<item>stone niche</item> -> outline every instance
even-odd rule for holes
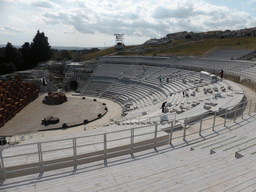
[[[46,95],[43,101],[44,104],[53,105],[58,105],[63,103],[67,101],[67,98],[65,94],[61,92],[48,92],[48,93],[47,97]]]

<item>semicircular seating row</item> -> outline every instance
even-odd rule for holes
[[[206,56],[206,58],[217,59],[225,59],[230,60],[231,58],[236,59],[240,58],[254,52],[254,50],[226,50],[222,49],[224,50],[217,50],[213,52]]]
[[[200,82],[200,77],[198,72],[193,72],[186,70],[171,68],[151,66],[139,65],[110,64],[109,64],[103,64],[98,66],[94,72],[94,75],[89,85],[82,94],[87,95],[103,97],[110,99],[120,104],[124,108],[128,110],[132,110],[149,106],[166,100],[170,95],[179,93],[181,97],[181,91],[192,89],[196,87],[205,85],[209,83],[209,81]],[[172,98],[174,105],[180,100]],[[162,79],[160,83],[158,78],[161,74]],[[186,84],[182,80],[186,78]]]
[[[250,69],[253,69],[255,66],[255,62],[240,60],[233,60],[229,59],[224,59],[220,57],[212,58],[205,57],[203,58],[190,58],[184,57],[180,58],[176,57],[135,57],[137,58],[127,56],[127,57],[121,56],[123,57],[106,57],[102,58],[102,62],[107,63],[123,63],[138,64],[136,63],[145,64],[162,65],[166,65],[170,66],[174,68],[178,68],[194,70],[198,71],[199,70],[211,71],[219,74],[220,70],[223,69],[225,74],[227,72],[234,75],[243,76],[250,79],[255,80],[255,76]],[[235,54],[231,54],[235,57],[238,56]],[[255,52],[253,49],[251,52]]]

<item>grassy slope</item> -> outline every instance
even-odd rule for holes
[[[157,46],[149,46],[145,47],[146,49],[151,48],[156,49],[154,50],[145,52],[145,53],[136,54],[132,54],[128,52],[121,52],[116,54],[119,55],[143,55],[141,56],[152,55],[153,53],[156,55],[164,55],[168,54],[173,55],[193,55],[201,57],[206,52],[216,47],[221,48],[227,48],[240,49],[238,48],[255,49],[256,51],[256,37],[245,37],[241,38],[219,39],[210,39],[199,41],[187,40],[183,39],[177,40],[173,40],[176,45],[172,46],[165,45]],[[89,54],[85,55],[83,58],[84,61],[111,54],[116,52],[116,50],[112,47],[106,49]],[[137,46],[128,46],[127,45],[126,50],[136,47]]]
[[[181,55],[185,54],[192,55],[201,56],[206,52],[216,47],[221,48],[232,48],[237,49],[241,48],[252,49],[256,49],[256,37],[243,37],[245,38],[241,38],[221,39],[210,39],[189,44],[183,44],[171,47],[172,48],[163,49],[161,49],[155,53],[158,55],[165,54]]]
[[[84,61],[96,58],[97,57],[99,57],[114,53],[115,52],[117,51],[112,47],[110,48],[109,48],[102,50],[92,53],[84,55],[83,60]]]
[[[113,48],[115,47],[112,47],[102,50],[89,54],[83,56],[83,61],[89,60],[93,59],[97,57],[100,57],[115,53],[118,52]],[[136,47],[137,46],[132,45],[134,46],[126,46],[126,49],[128,49]]]

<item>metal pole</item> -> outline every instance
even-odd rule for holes
[[[256,111],[256,101],[255,103],[254,114]]]
[[[173,120],[171,123],[171,129],[169,135],[169,144],[171,145],[172,144],[172,140],[173,128]]]
[[[186,121],[187,119],[184,120],[184,126],[185,124],[184,128],[183,139],[185,142],[186,130]]]
[[[244,112],[245,104],[246,100],[243,105],[242,111],[243,109],[242,114],[242,120],[244,117]]]
[[[73,138],[73,148],[74,162],[74,166],[76,169],[77,165],[77,151],[76,142],[76,138]]]
[[[203,113],[201,116],[200,126],[199,133],[200,137],[201,135],[202,127],[203,117]]]
[[[250,101],[249,112],[249,117],[250,115],[251,108],[252,102],[252,98]]]
[[[105,167],[107,164],[107,137],[105,132],[104,134],[104,161]]]
[[[130,153],[133,154],[133,150],[134,140],[134,128],[132,128],[131,131],[131,140],[130,149]]]
[[[216,114],[217,112],[215,110],[214,114],[213,125],[213,129],[212,129],[214,132],[216,118]]]
[[[41,143],[37,143],[38,149],[39,164],[40,168],[40,173],[43,173],[44,171],[43,165],[43,161],[42,150]]]
[[[235,122],[236,121],[237,111],[238,105],[236,105],[236,108],[234,117],[233,121]]]
[[[224,126],[226,126],[227,113],[227,112],[228,111],[226,107],[225,117]]]
[[[1,149],[0,152],[0,157],[1,161],[0,168],[2,169],[3,175],[3,180],[6,180],[6,175],[5,171],[3,158],[2,151]],[[1,177],[0,179],[2,180]]]
[[[157,139],[157,125],[156,123],[155,128],[154,141],[154,149],[156,149]]]

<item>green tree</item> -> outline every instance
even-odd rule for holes
[[[6,63],[5,62],[0,60],[0,75],[3,75],[11,73],[15,71],[15,67],[13,63],[12,62]]]
[[[31,58],[31,50],[29,42],[26,42],[22,45],[21,52],[23,56],[24,60],[30,60]]]
[[[14,72],[15,71],[15,67],[13,63],[12,62],[6,63],[5,60],[5,50],[4,48],[0,48],[0,75],[2,75]]]
[[[56,51],[58,52],[55,52],[52,59],[58,61],[62,61],[63,59],[61,55],[61,51]]]
[[[37,62],[33,56],[33,55],[30,44],[28,43],[30,42],[26,42],[22,45],[22,49],[21,47],[20,52],[22,53],[24,60],[23,68],[26,69],[32,68],[35,65],[37,65]]]
[[[31,50],[35,60],[38,62],[46,61],[50,59],[51,57],[51,47],[48,42],[48,37],[45,36],[44,32],[40,33],[39,29],[37,32],[37,33],[34,38],[32,43],[31,44]]]
[[[21,69],[22,68],[23,60],[23,55],[15,48],[13,46],[10,42],[8,42],[5,48],[5,50],[4,59],[6,63],[12,62],[16,67],[17,69]]]
[[[71,60],[72,58],[72,52],[67,50],[61,50],[61,56],[63,59],[64,60]]]

